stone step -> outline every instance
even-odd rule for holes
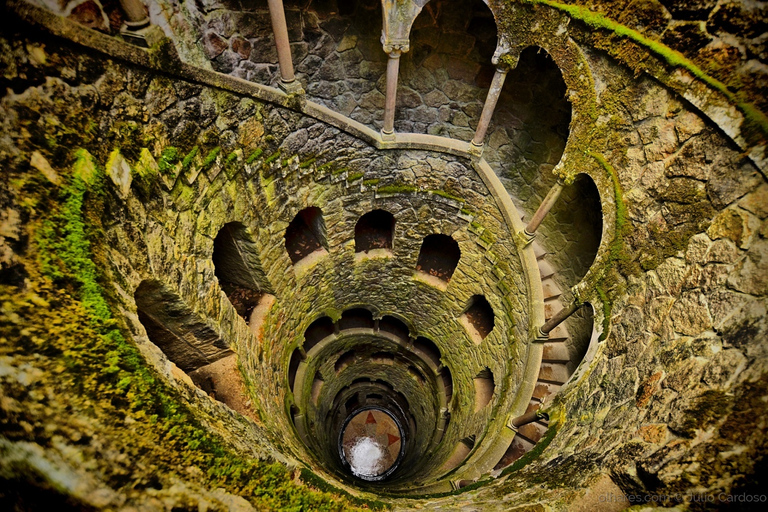
[[[553,396],[559,391],[561,387],[559,384],[537,381],[532,397],[537,399],[541,401],[551,396]]]
[[[518,430],[518,435],[521,435],[533,443],[537,443],[546,433],[547,427],[536,422],[532,422],[522,426]]]
[[[548,320],[554,316],[558,312],[563,308],[563,304],[559,299],[559,297],[554,297],[544,300],[544,310],[545,320]]]
[[[540,259],[542,260],[538,260],[538,264],[540,272],[540,279],[544,280],[553,276],[556,272],[550,263],[544,259]]]
[[[543,292],[543,296],[545,300],[552,298],[556,298],[561,296],[562,292],[552,278],[549,278],[542,281]]]
[[[561,385],[567,381],[570,376],[566,366],[562,363],[542,363],[538,379],[539,382],[555,383]]]
[[[546,342],[543,347],[543,352],[542,361],[552,363],[567,363],[570,361],[570,357],[567,346],[564,342]]]
[[[553,329],[549,334],[548,342],[564,342],[568,340],[570,336],[566,326],[562,323]]]
[[[529,403],[527,408],[525,412],[526,414],[540,409],[542,407],[542,403],[537,399],[532,399]]]
[[[501,469],[508,466],[516,461],[533,448],[535,444],[520,435],[516,435],[511,442],[503,457],[494,469]]]

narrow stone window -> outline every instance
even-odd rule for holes
[[[493,309],[483,295],[475,295],[470,299],[468,307],[460,317],[459,320],[467,332],[470,338],[475,344],[479,344],[493,330],[495,322]]]
[[[289,362],[288,373],[288,377],[289,389],[294,390],[294,386],[298,369],[300,364],[303,360],[301,352],[298,348],[294,349]]]
[[[423,374],[414,366],[409,366],[408,369],[409,373],[422,385],[426,383],[426,380]]]
[[[345,404],[346,414],[350,414],[361,405],[360,404],[357,393],[348,398]]]
[[[437,278],[445,282],[449,282],[455,270],[460,258],[460,250],[458,244],[452,237],[442,234],[433,234],[426,237],[423,241],[419,255],[416,270],[423,273]]]
[[[439,375],[442,381],[445,398],[446,405],[451,403],[452,396],[453,392],[453,387],[452,376],[450,370],[446,367],[441,370]]]
[[[140,284],[135,293],[138,318],[144,327],[151,342],[158,346],[168,359],[183,371],[188,373],[215,362],[233,353],[217,332],[210,328],[204,320],[196,315],[178,296],[158,281],[145,281]]]
[[[244,225],[237,222],[233,222],[224,225],[215,238],[212,257],[216,276],[222,289],[237,312],[246,322],[250,323],[252,313],[264,295],[271,292],[271,287],[262,268],[257,248]]]
[[[489,368],[485,368],[474,377],[475,399],[475,413],[486,407],[490,402],[494,394],[495,386],[493,375]]]
[[[392,214],[383,210],[374,210],[360,217],[355,227],[355,253],[374,251],[382,252],[383,251],[387,252],[392,249],[393,243],[393,236],[395,221]]]
[[[602,205],[598,189],[591,177],[585,174],[578,174],[573,184],[564,189],[559,199],[552,209],[549,220],[562,233],[575,233],[579,236],[565,236],[565,242],[558,245],[550,243],[552,249],[562,254],[562,261],[568,261],[567,268],[558,269],[559,278],[564,280],[570,286],[577,284],[586,274],[594,261],[601,242],[603,225],[602,210]]]
[[[391,316],[383,316],[379,321],[379,330],[392,334],[400,339],[404,342],[407,342],[409,338],[409,329],[405,323],[398,319]]]
[[[350,350],[341,355],[335,364],[335,372],[338,373],[354,362],[356,356],[354,351]]]
[[[324,382],[319,372],[316,372],[313,382],[311,392],[311,399],[313,404],[317,405],[318,401]]]
[[[424,337],[420,337],[415,340],[413,347],[414,351],[423,358],[432,363],[436,369],[440,364],[441,354],[437,346],[430,340]]]
[[[374,324],[373,315],[371,311],[363,308],[355,308],[343,312],[341,318],[338,323],[339,330],[354,329],[364,328],[367,329],[374,329]]]
[[[287,228],[285,234],[285,245],[289,256],[293,264],[295,264],[307,257],[316,253],[321,253],[325,252],[326,238],[325,227],[322,212],[319,207],[310,207],[301,211],[296,215]]]
[[[444,471],[449,471],[459,466],[468,456],[475,445],[474,436],[463,439],[457,444],[449,458],[443,465],[441,469]]]
[[[376,363],[392,365],[395,363],[395,355],[387,352],[379,352],[371,355],[371,361]]]
[[[304,351],[307,353],[318,343],[334,333],[334,324],[330,317],[321,317],[313,322],[305,331]]]

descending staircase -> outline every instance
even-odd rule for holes
[[[567,343],[570,337],[565,321],[550,332],[548,341],[544,343],[542,360],[535,389],[526,412],[529,413],[543,408],[545,403],[551,401],[571,375],[568,369],[570,358]],[[505,468],[533,449],[538,442],[545,436],[549,426],[547,420],[543,418],[517,428],[517,432],[504,456],[494,469],[499,470]],[[560,299],[562,292],[554,279],[557,270],[546,260],[547,253],[535,240],[532,244],[536,257],[542,283],[545,314],[545,322],[564,307]]]

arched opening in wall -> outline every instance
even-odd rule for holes
[[[376,363],[383,364],[393,365],[395,362],[395,355],[387,352],[378,352],[371,355],[371,361]]]
[[[354,411],[360,407],[360,403],[359,399],[358,394],[354,394],[347,399],[345,403],[345,410],[347,415],[351,414]]]
[[[447,472],[452,470],[459,466],[463,462],[464,462],[474,447],[475,441],[475,436],[469,436],[459,441],[451,454],[441,468],[441,472]]]
[[[265,293],[271,292],[271,287],[263,270],[256,245],[244,225],[238,222],[231,222],[223,226],[215,238],[212,256],[216,276],[222,289],[239,315],[249,323],[253,311],[257,306]]]
[[[386,211],[378,209],[367,213],[360,217],[355,227],[355,253],[374,251],[384,254],[391,250],[393,245],[393,236],[395,223],[394,216],[390,213]]]
[[[569,287],[576,285],[586,274],[594,261],[602,238],[603,220],[600,194],[596,185],[588,174],[579,174],[570,186],[565,187],[550,213],[551,219],[545,219],[545,230],[552,231],[556,230],[565,236],[565,243],[557,244],[550,240],[544,242],[549,250],[555,252],[558,268],[557,277]],[[557,237],[558,241],[563,237]]]
[[[410,335],[410,331],[407,325],[400,320],[394,317],[384,315],[379,321],[379,330],[393,335],[402,340],[404,343],[408,341]]]
[[[434,342],[424,337],[418,337],[413,344],[413,351],[421,357],[432,364],[433,368],[437,368],[440,366],[441,352]]]
[[[486,368],[479,372],[474,379],[475,397],[475,413],[486,407],[490,402],[493,396],[495,389],[494,377],[490,369],[486,367]]]
[[[355,361],[356,355],[354,350],[349,350],[340,356],[336,362],[334,368],[337,374],[347,367]]]
[[[317,207],[309,207],[300,211],[294,218],[286,229],[285,236],[285,246],[292,263],[295,264],[311,255],[325,254],[326,238],[325,225],[323,220],[322,211]]]
[[[211,328],[182,301],[178,295],[158,281],[143,281],[136,290],[134,295],[139,319],[144,327],[150,340],[179,368],[185,372],[191,372],[232,354],[232,352],[218,333]]]
[[[303,347],[306,354],[307,353],[322,340],[331,335],[334,334],[334,324],[331,318],[327,317],[321,317],[313,322],[305,331],[305,339]]]
[[[464,313],[460,316],[459,321],[464,327],[472,341],[476,344],[480,344],[483,339],[488,336],[493,329],[495,324],[494,313],[492,308],[485,297],[481,295],[475,295],[470,299],[469,304]]]
[[[303,359],[300,349],[296,348],[292,353],[289,361],[288,370],[288,385],[290,390],[294,391],[294,386],[299,366]]]
[[[589,303],[585,303],[577,312],[568,319],[570,337],[565,343],[569,359],[566,364],[569,379],[583,362],[589,349],[591,343],[596,343],[597,335],[595,331],[593,306]],[[636,325],[641,325],[641,315],[635,307],[627,309],[625,324],[631,327],[625,327],[626,333],[624,338],[627,344],[635,343],[643,338],[643,333],[636,329]]]
[[[237,358],[217,332],[210,327],[185,304],[177,294],[158,281],[146,279],[137,288],[134,295],[139,320],[146,330],[149,340],[161,350],[174,366],[174,376],[193,384],[224,404],[245,415],[251,416],[243,391],[244,387],[237,365]]]
[[[343,312],[338,324],[339,331],[350,329],[373,329],[375,324],[374,323],[372,311],[362,308],[355,308]]]
[[[426,236],[422,243],[416,266],[417,271],[437,278],[445,282],[449,282],[458,264],[461,254],[458,244],[452,237],[442,234],[434,234]]]
[[[395,128],[399,132],[428,133],[467,141],[472,139],[494,71],[491,61],[497,42],[497,31],[492,12],[482,0],[430,0],[415,19],[410,34],[410,50],[401,56]]]
[[[321,375],[318,370],[315,375],[312,386],[311,391],[311,399],[313,404],[316,405],[318,404],[318,399],[322,390],[323,384],[324,386],[324,381]]]
[[[426,383],[426,379],[422,373],[422,372],[418,370],[415,366],[409,366],[408,369],[409,373],[413,376],[418,383],[422,385]]]
[[[521,52],[517,66],[508,72],[488,133],[486,140],[498,140],[501,144],[487,144],[483,156],[499,176],[508,192],[520,201],[519,206],[531,216],[556,180],[552,170],[562,157],[569,134],[572,108],[566,97],[567,88],[560,69],[548,53],[540,47],[531,46]]]
[[[452,375],[450,371],[446,366],[440,371],[439,376],[441,380],[445,397],[445,403],[450,405],[453,395],[453,384]]]

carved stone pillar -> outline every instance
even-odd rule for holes
[[[505,79],[509,70],[507,66],[499,66],[497,68],[487,95],[483,110],[473,139],[471,142],[472,146],[479,148],[483,146],[485,137],[493,114],[503,87]]]
[[[397,49],[392,49],[388,54],[388,59],[386,77],[386,94],[384,118],[384,124],[382,130],[382,134],[384,138],[394,138],[394,120],[397,88],[401,50]]]
[[[139,0],[120,0],[120,5],[124,15],[125,19],[120,31],[122,37],[133,44],[144,47],[148,47],[155,43],[162,35],[160,31],[154,31],[150,30],[150,21],[146,6]]]
[[[280,72],[280,88],[289,93],[303,93],[303,89],[300,84],[295,79],[284,8],[282,0],[268,0],[268,4],[278,57],[278,61]]]

